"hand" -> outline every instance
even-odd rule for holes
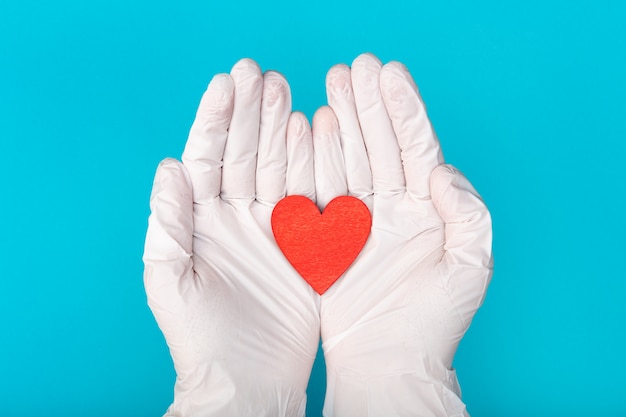
[[[431,126],[418,90],[406,68],[400,63],[392,62],[384,66],[374,57],[366,54],[356,58],[351,69],[341,64],[332,68],[327,77],[328,107],[321,108],[314,117],[313,127],[318,205],[322,207],[335,196],[348,194],[360,198],[370,207],[373,222],[370,238],[354,264],[324,295],[321,302],[322,338],[327,368],[328,386],[324,410],[325,416],[467,416],[452,363],[458,345],[483,300],[492,272],[491,243],[491,220],[487,209],[474,189],[461,173],[449,165],[444,165],[438,141]]]
[[[183,163],[168,158],[158,167],[151,199],[151,211],[145,249],[145,285],[149,305],[167,341],[177,375],[174,400],[165,416],[304,416],[306,389],[319,341],[319,297],[293,269],[277,247],[271,231],[270,218],[273,206],[287,194],[299,194],[314,199],[313,156],[310,126],[303,114],[291,113],[291,100],[288,83],[276,72],[261,73],[256,63],[246,59],[236,64],[230,74],[215,75],[203,97],[183,155]]]

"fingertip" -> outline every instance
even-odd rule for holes
[[[230,103],[231,107],[234,93],[234,82],[229,74],[222,73],[214,76],[209,83],[205,92],[202,97],[198,111],[209,108],[209,109],[213,109],[227,107]]]
[[[382,65],[380,61],[374,56],[370,54],[362,54],[353,61],[351,69],[351,82],[354,93],[356,105],[359,113],[359,117],[367,117],[366,114],[371,114],[372,111],[376,112],[378,108],[378,101],[380,97],[380,72]]]
[[[255,61],[250,58],[242,58],[232,67],[231,71],[231,75],[236,74],[241,74],[243,73],[260,76],[262,75],[260,67]]]
[[[352,83],[356,96],[362,95],[365,93],[369,97],[374,91],[378,95],[379,76],[382,64],[374,55],[367,53],[358,56],[352,63],[351,74]]]
[[[327,90],[336,93],[345,93],[351,90],[351,72],[350,67],[344,64],[337,64],[328,71],[326,75],[326,84]]]
[[[175,158],[168,157],[160,161],[160,162],[157,169],[165,168],[166,167],[175,165],[179,163]]]
[[[380,72],[380,83],[383,96],[387,99],[398,101],[410,93],[418,93],[418,88],[410,73],[404,64],[397,61],[391,61],[383,66]]]
[[[395,71],[398,73],[404,74],[408,74],[409,72],[406,66],[402,63],[398,61],[391,61],[382,66],[387,71]]]
[[[191,198],[191,183],[187,171],[182,163],[173,158],[164,158],[159,164],[156,171],[153,186],[151,197],[151,204],[158,195],[165,193],[171,194],[176,190],[180,191],[182,195]]]
[[[289,84],[283,75],[275,71],[266,71],[263,76],[263,94],[262,99],[265,106],[273,107],[278,102],[282,100],[289,102],[289,107],[291,107],[291,94]]]
[[[288,140],[301,139],[308,137],[311,138],[311,128],[308,119],[302,112],[296,111],[290,115],[288,122],[287,133]]]
[[[285,75],[280,72],[276,70],[268,70],[263,73],[264,78],[266,81],[271,80],[281,80],[286,83],[287,81]]]
[[[177,160],[169,157],[164,159],[158,164],[155,176],[155,182],[161,182],[170,178],[174,176],[180,176],[182,169],[182,164]]]
[[[230,75],[226,73],[220,73],[215,75],[214,75],[208,85],[207,90],[212,89],[219,91],[231,91],[233,88],[233,81]]]
[[[352,68],[366,66],[378,67],[379,69],[382,65],[382,63],[373,53],[367,52],[363,53],[356,57],[352,63]]]
[[[434,168],[430,176],[430,185],[431,197],[435,205],[438,206],[442,199],[444,194],[452,182],[453,182],[458,171],[450,165],[446,164],[442,164]]]
[[[315,113],[313,117],[313,131],[315,137],[326,137],[335,134],[339,135],[339,127],[338,123],[337,118],[333,110],[328,106],[321,106]]]
[[[482,210],[487,211],[479,194],[463,173],[453,166],[449,164],[442,164],[434,168],[430,176],[430,190],[433,203],[445,221],[453,218],[463,212],[458,206],[473,207],[482,207]]]
[[[232,115],[233,107],[234,88],[233,81],[228,74],[219,74],[213,77],[201,99],[196,116],[196,120],[201,122],[200,125],[193,126],[192,128],[205,127],[207,123],[214,124],[218,126],[222,126],[229,123]]]
[[[260,95],[263,81],[263,75],[259,66],[255,61],[249,58],[243,58],[236,63],[232,68],[230,74],[233,80],[235,90],[241,89],[241,90],[250,92],[255,91],[257,92],[252,95]],[[238,95],[237,90],[234,94]]]

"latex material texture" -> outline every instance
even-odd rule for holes
[[[170,159],[163,161],[157,171],[150,203],[151,213],[145,247],[145,285],[149,305],[168,344],[177,375],[173,403],[164,415],[174,417],[203,416],[304,416],[307,384],[319,341],[319,296],[298,276],[276,245],[271,231],[270,218],[273,206],[287,194],[297,194],[315,198],[311,135],[307,120],[302,114],[292,113],[289,87],[284,78],[276,72],[261,73],[255,62],[245,59],[235,65],[230,74],[215,75],[203,97],[183,155],[183,163]]]
[[[490,214],[474,188],[459,171],[444,162],[440,147],[415,84],[404,66],[396,61],[383,66],[373,55],[365,54],[357,58],[350,67],[339,65],[332,68],[327,77],[328,107],[320,109],[313,120],[317,193],[318,203],[322,206],[335,196],[349,194],[362,199],[371,210],[373,223],[370,237],[357,261],[324,295],[321,302],[322,338],[327,370],[328,386],[324,408],[325,417],[366,416],[386,416],[457,417],[468,416],[452,364],[457,347],[483,300],[492,274]],[[317,152],[318,138],[314,132],[321,129],[326,132],[319,143],[335,152]]]

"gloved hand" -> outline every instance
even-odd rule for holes
[[[438,141],[428,120],[423,102],[409,73],[401,63],[392,62],[384,66],[373,56],[366,54],[357,58],[350,68],[341,64],[332,68],[327,77],[328,107],[321,108],[314,117],[313,127],[318,204],[322,207],[335,196],[348,194],[360,198],[370,207],[373,223],[369,239],[353,266],[323,295],[321,303],[322,336],[328,382],[324,413],[325,417],[366,416],[391,416],[450,417],[467,416],[452,363],[458,344],[483,300],[492,272],[490,215],[478,194],[463,175],[450,165],[444,165]],[[318,131],[328,132],[319,141]]]
[[[150,203],[151,210],[144,254],[145,270],[144,280],[149,305],[168,344],[177,376],[173,402],[165,415],[178,417],[243,416],[304,416],[306,389],[319,341],[319,297],[293,269],[276,245],[271,231],[270,220],[273,205],[287,194],[299,194],[314,199],[313,156],[310,126],[303,114],[291,113],[291,99],[288,83],[276,72],[261,73],[255,62],[245,59],[236,64],[230,74],[215,75],[203,97],[184,152],[182,164],[172,159],[163,160],[157,171]]]

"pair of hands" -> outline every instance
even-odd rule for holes
[[[306,389],[321,331],[328,378],[324,413],[327,417],[412,415],[427,416],[467,416],[452,365],[456,348],[484,297],[491,275],[491,223],[488,211],[473,187],[455,168],[443,164],[442,153],[414,81],[404,66],[394,61],[383,66],[373,55],[363,54],[349,67],[339,64],[329,71],[326,82],[328,105],[317,110],[311,128],[304,114],[291,112],[290,89],[285,79],[275,71],[262,74],[257,64],[247,58],[237,63],[229,74],[215,75],[202,99],[183,154],[183,163],[167,158],[158,167],[151,199],[151,210],[144,257],[146,290],[149,304],[167,341],[177,374],[174,401],[165,416],[304,416]],[[337,195],[352,195],[364,201],[372,215],[371,235],[357,260],[323,296],[318,295],[294,270],[275,243],[270,224],[272,209],[286,195],[305,195],[322,208]]]

